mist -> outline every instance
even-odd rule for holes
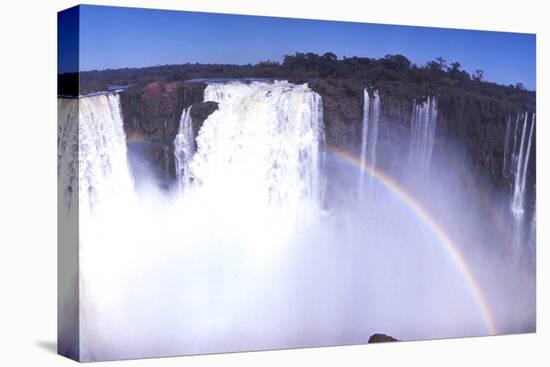
[[[381,131],[373,138],[373,123],[378,131],[380,97],[366,91],[365,125],[358,150],[344,155],[325,144],[321,97],[306,86],[283,82],[255,83],[209,84],[204,99],[219,102],[219,109],[206,119],[193,145],[181,140],[194,137],[187,130],[179,141],[177,182],[168,190],[161,188],[151,166],[145,164],[143,144],[121,145],[122,119],[116,95],[87,97],[96,114],[80,116],[91,123],[109,120],[114,141],[101,129],[89,135],[120,143],[116,149],[95,141],[89,144],[103,149],[87,150],[84,156],[90,164],[89,177],[79,177],[80,223],[80,339],[85,360],[130,358],[366,343],[371,334],[382,333],[404,340],[493,335],[535,331],[535,266],[518,256],[511,241],[509,197],[484,182],[463,153],[461,145],[437,132],[437,100],[416,104],[411,125],[418,129],[433,129],[433,133],[411,135],[408,131],[392,130],[392,141]],[[464,273],[418,207],[442,228],[463,260],[486,304],[482,306]],[[395,139],[410,147],[405,154],[396,153]],[[401,188],[398,192],[379,177],[390,177]],[[486,305],[491,320],[482,312]],[[356,155],[357,161],[344,157]]]

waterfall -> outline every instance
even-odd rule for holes
[[[508,165],[510,148],[509,147],[510,141],[511,119],[511,115],[509,114],[506,121],[505,136],[504,148],[503,167],[503,176],[507,178],[508,172]]]
[[[60,101],[60,113],[67,116],[60,119],[58,147],[59,155],[59,174],[64,186],[63,190],[67,207],[71,206],[71,196],[78,192],[80,206],[91,209],[101,202],[105,202],[126,195],[130,195],[133,191],[133,184],[128,166],[125,135],[123,125],[119,96],[115,94],[104,94],[71,100]]]
[[[471,194],[471,188],[453,184],[462,172],[450,172],[448,179],[429,181],[429,195],[418,198],[407,190],[406,179],[429,167],[437,119],[436,99],[414,102],[410,142],[387,158],[380,123],[381,98],[376,90],[364,90],[364,112],[361,136],[361,163],[379,168],[388,161],[386,177],[374,182],[366,169],[358,179],[356,167],[335,155],[328,157],[333,189],[344,196],[327,211],[322,210],[325,190],[323,100],[307,86],[283,82],[209,82],[202,100],[216,102],[218,107],[201,122],[192,120],[190,107],[181,111],[179,128],[173,143],[180,196],[159,187],[151,177],[163,168],[162,151],[129,151],[131,160],[155,158],[155,164],[130,171],[118,95],[110,94],[59,101],[59,198],[69,207],[80,200],[81,215],[59,221],[74,232],[60,232],[60,243],[72,249],[73,271],[59,288],[67,313],[60,313],[60,350],[76,347],[82,361],[281,348],[358,343],[380,329],[405,340],[433,337],[484,335],[492,331],[482,307],[492,312],[499,332],[532,330],[535,318],[533,282],[509,266],[503,266],[498,250],[502,240],[500,221],[495,224],[477,204],[479,197]],[[535,139],[534,114],[527,117],[512,115],[507,123],[506,167],[515,186],[502,207],[510,219],[514,202],[525,209],[525,231],[534,239],[535,217],[531,197]],[[356,184],[364,185],[365,200],[369,206],[357,206]],[[472,277],[486,298],[479,300],[464,277]],[[132,177],[141,185],[134,196]],[[126,203],[118,200],[127,194],[133,195]],[[534,242],[523,242],[534,252]]]
[[[209,84],[204,93],[204,101],[216,101],[220,107],[204,121],[196,139],[196,152],[188,163],[189,176],[193,178],[193,185],[205,190],[226,204],[229,200],[237,205],[247,202],[281,210],[293,221],[319,213],[324,193],[321,146],[324,141],[324,130],[321,97],[305,85],[296,85],[283,81],[271,83],[255,82],[249,84],[237,82]],[[189,132],[190,120],[187,115],[182,118],[183,136]],[[188,135],[185,141],[193,140]]]
[[[535,114],[532,114],[531,123],[528,129],[528,113],[525,113],[524,115],[520,141],[519,150],[515,152],[514,159],[515,166],[513,170],[513,191],[511,207],[514,217],[523,216],[525,210],[524,205],[525,199],[526,177],[530,154],[533,133],[535,120]]]
[[[96,204],[131,194],[133,190],[133,184],[130,173],[127,158],[126,139],[124,131],[120,102],[118,94],[107,94],[97,96],[82,98],[79,104],[79,170],[80,174],[79,183],[80,206],[84,203],[92,207]]]
[[[509,147],[510,141],[509,133],[511,132],[510,119],[507,122],[505,141],[505,155],[504,157],[505,177],[511,177],[512,185],[510,204],[510,210],[512,215],[513,225],[513,240],[512,245],[516,258],[518,257],[525,241],[529,241],[529,232],[534,232],[527,229],[525,223],[526,201],[526,187],[529,162],[531,154],[531,147],[535,124],[535,113],[531,113],[531,119],[528,112],[522,114],[518,114],[514,124],[513,137],[514,142],[511,151]]]
[[[58,138],[57,145],[58,155],[57,159],[58,187],[58,281],[58,353],[77,359],[79,355],[79,332],[75,327],[78,323],[79,318],[78,267],[78,250],[76,246],[79,236],[77,225],[79,220],[78,211],[78,98],[58,98]]]
[[[126,142],[119,98],[118,94],[111,93],[72,99],[59,98],[58,141],[59,244],[61,260],[60,266],[65,270],[59,281],[59,299],[61,303],[60,326],[60,345],[68,354],[79,355],[81,359],[94,359],[88,347],[95,323],[95,307],[91,301],[103,284],[101,275],[105,267],[125,244],[119,235],[118,226],[124,223],[126,205],[133,199],[134,189],[127,158]],[[74,328],[77,323],[79,327],[74,335]]]
[[[438,112],[437,107],[437,102],[435,97],[429,97],[423,102],[413,101],[413,105],[410,130],[410,138],[409,165],[418,173],[421,183],[425,182],[428,176],[431,162],[436,129]]]
[[[163,132],[162,136],[163,146],[163,150],[164,172],[164,181],[168,181],[170,177],[170,173],[169,150],[170,150],[169,145],[166,140],[166,133],[168,122],[166,119],[163,124]]]
[[[527,240],[528,255],[531,266],[536,267],[536,206],[534,206],[531,215],[531,219],[530,224],[528,229]]]
[[[184,109],[180,121],[179,131],[174,141],[174,150],[177,182],[182,190],[189,186],[191,183],[191,177],[189,173],[189,163],[195,151],[195,144],[192,123],[190,112],[191,107],[189,107]]]
[[[364,186],[365,166],[367,155],[367,144],[369,121],[370,103],[370,99],[369,94],[367,88],[365,88],[364,91],[363,119],[362,125],[361,146],[360,161],[361,165],[360,169],[359,178],[358,193],[360,200],[363,196],[364,190]]]
[[[365,191],[368,193],[372,192],[372,175],[369,174],[367,185],[365,188],[366,165],[374,169],[376,166],[376,148],[378,137],[378,129],[380,114],[380,98],[377,90],[373,90],[372,102],[367,88],[364,88],[364,94],[363,117],[362,125],[361,146],[360,160],[361,164],[359,179],[358,191],[359,199],[363,199],[365,195]]]
[[[57,143],[58,155],[57,163],[58,177],[58,181],[61,207],[70,211],[74,203],[78,203],[78,181],[79,183],[78,168],[79,145],[78,138],[78,126],[79,100],[75,98],[58,98],[58,139]]]

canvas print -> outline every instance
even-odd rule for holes
[[[58,242],[59,274],[58,353],[79,361],[91,361],[358,344],[536,332],[536,117],[535,35],[515,33],[82,5],[58,13]]]

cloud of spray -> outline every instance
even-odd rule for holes
[[[238,176],[227,177],[228,187],[223,186],[223,177],[217,176],[216,185],[196,186],[189,195],[160,191],[146,166],[134,164],[144,160],[139,151],[130,149],[129,153],[134,182],[140,182],[135,195],[110,198],[106,205],[96,205],[93,214],[81,212],[80,228],[81,316],[81,338],[87,359],[105,359],[363,343],[375,332],[382,332],[403,340],[486,335],[490,333],[477,303],[464,281],[464,276],[451,260],[446,249],[428,226],[388,188],[374,180],[368,200],[357,203],[358,167],[327,152],[326,173],[333,191],[339,196],[314,219],[299,223],[285,210],[265,205],[246,183],[247,179],[262,180],[255,171],[240,171]],[[500,232],[498,198],[485,186],[479,191],[495,209],[495,218],[480,217],[482,201],[459,183],[465,178],[434,153],[429,178],[420,188],[411,185],[409,189],[446,230],[466,259],[488,302],[499,333],[534,331],[534,278],[531,270],[511,265],[507,253],[500,244],[507,235]],[[255,119],[274,117],[263,100],[272,95],[262,90],[247,99],[250,104],[232,112],[232,116],[254,112]],[[400,168],[397,177],[404,182],[415,175],[404,158],[391,164]],[[300,117],[309,109],[297,95],[293,95]],[[218,123],[230,121],[220,116],[226,110],[222,107],[210,117]],[[279,90],[281,99],[287,93],[313,93],[309,91],[286,91],[286,85]],[[378,154],[381,160],[389,146],[380,141]],[[241,168],[250,163],[257,164],[257,157],[250,157]],[[456,154],[445,143],[447,154],[452,157]],[[220,137],[210,130],[212,140]]]

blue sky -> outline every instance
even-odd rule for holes
[[[296,52],[313,52],[321,54],[328,51],[334,52],[338,57],[362,56],[379,58],[389,54],[402,54],[419,65],[440,56],[451,62],[456,60],[469,72],[479,69],[484,70],[485,79],[502,84],[514,84],[521,81],[528,89],[535,90],[535,36],[531,34],[474,31],[434,28],[264,17],[112,7],[82,6],[80,10],[80,70],[150,66],[160,64],[174,64],[192,62],[246,64],[269,59],[281,61],[284,55]]]

